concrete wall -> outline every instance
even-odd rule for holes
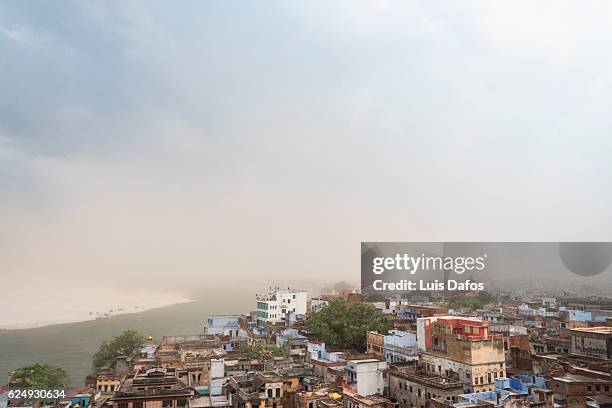
[[[428,401],[432,398],[440,398],[450,403],[456,401],[459,395],[463,393],[463,389],[446,390],[425,385],[390,372],[389,377],[389,396],[397,400],[399,408],[425,408],[429,406]]]
[[[351,380],[351,375],[353,380],[356,380],[356,384],[355,391],[362,395],[370,395],[378,393],[382,394],[384,392],[385,384],[383,376],[383,370],[387,368],[387,363],[384,361],[373,361],[361,362],[357,361],[355,362],[350,362],[347,366],[347,376],[349,376],[349,383]]]
[[[610,335],[586,332],[572,332],[572,336],[571,347],[572,353],[593,356],[606,359],[612,358],[611,352],[612,344],[612,336]]]

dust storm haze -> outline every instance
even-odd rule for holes
[[[0,279],[12,292],[44,299],[48,291],[76,292],[96,288],[136,287],[149,290],[201,290],[292,281],[329,282],[359,280],[360,241],[549,241],[612,240],[611,188],[612,58],[607,50],[612,39],[611,4],[551,2],[530,3],[344,2],[212,2],[22,2],[0,4]]]

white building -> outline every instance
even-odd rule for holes
[[[400,305],[408,303],[405,301],[397,301],[385,300],[387,301],[379,302],[375,302],[371,303],[375,308],[379,310],[384,314],[396,314],[396,307]]]
[[[276,288],[265,294],[259,294],[256,296],[257,302],[257,326],[264,327],[269,323],[279,323],[294,320],[296,315],[305,315],[307,312],[307,306],[308,296],[306,291],[289,289],[283,290]]]
[[[384,373],[388,366],[386,361],[381,361],[377,359],[366,359],[364,360],[349,360],[345,369],[347,376],[347,383],[351,389],[361,395],[383,394],[385,384]]]
[[[390,330],[388,335],[385,335],[384,340],[384,354],[385,358],[388,363],[403,362],[407,361],[418,360],[417,339],[416,335],[417,334],[398,330]]]
[[[208,317],[207,324],[204,328],[205,334],[235,337],[247,337],[246,331],[240,328],[240,323],[241,315],[214,315]]]
[[[328,305],[329,303],[328,301],[320,299],[321,298],[312,298],[310,304],[310,311],[312,312],[316,312],[320,310],[324,307]]]

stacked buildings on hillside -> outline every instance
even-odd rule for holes
[[[277,288],[256,296],[255,311],[245,314],[208,316],[202,334],[166,336],[157,341],[149,337],[134,357],[118,357],[114,366],[102,369],[88,381],[88,389],[78,391],[59,404],[65,407],[93,408],[368,408],[431,408],[612,407],[612,302],[555,298],[527,293],[499,292],[494,302],[476,309],[450,307],[453,303],[431,300],[421,295],[408,299],[389,299],[372,303],[372,307],[392,320],[392,328],[385,333],[367,331],[364,349],[331,349],[306,328],[305,319],[337,298],[344,298],[350,305],[363,301],[360,294],[348,291],[309,299],[306,292],[292,289],[282,290]]]

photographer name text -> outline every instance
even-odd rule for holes
[[[374,290],[379,291],[480,291],[484,290],[484,282],[476,282],[469,280],[459,281],[451,279],[444,282],[438,280],[430,281],[426,281],[422,279],[418,280],[408,280],[404,279],[394,282],[388,282],[378,279],[373,282],[372,286]]]

